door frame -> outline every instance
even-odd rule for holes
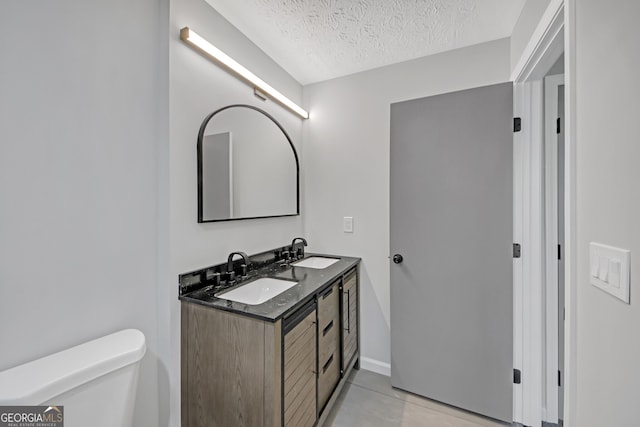
[[[544,321],[545,329],[545,343],[543,393],[543,421],[551,423],[558,423],[559,417],[558,402],[559,392],[558,376],[559,368],[559,348],[558,344],[559,328],[558,268],[559,258],[558,190],[559,177],[558,172],[557,123],[558,113],[559,87],[564,85],[564,74],[544,76],[545,105],[544,112],[545,127],[544,150],[545,171],[544,176],[544,206],[545,235],[544,239],[545,255],[544,265],[545,271],[544,291],[545,311]]]
[[[539,426],[547,419],[553,419],[553,408],[547,408],[548,397],[544,385],[546,381],[543,363],[546,359],[546,331],[542,323],[546,315],[545,284],[546,271],[545,267],[544,148],[544,108],[543,77],[564,51],[565,57],[565,238],[565,373],[564,426],[572,426],[575,417],[576,381],[576,254],[576,221],[575,208],[576,186],[575,89],[575,0],[551,0],[512,72],[511,79],[514,83],[514,116],[522,118],[522,131],[514,134],[514,241],[522,245],[522,258],[514,258],[514,368],[522,371],[520,384],[513,384],[514,422],[530,426]],[[557,420],[557,399],[555,414]]]

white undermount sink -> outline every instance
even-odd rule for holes
[[[260,278],[232,290],[227,290],[214,294],[215,297],[251,305],[258,305],[273,298],[297,284],[297,282],[272,278]]]
[[[339,261],[339,259],[326,257],[315,256],[311,256],[311,257],[295,262],[291,264],[292,266],[299,267],[319,269],[323,269],[328,267]]]

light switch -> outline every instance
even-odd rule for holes
[[[344,217],[343,220],[343,231],[346,233],[353,233],[353,217]]]
[[[598,257],[599,259],[599,267],[598,278],[604,282],[608,282],[609,263],[609,259],[602,255]]]
[[[612,286],[616,288],[620,288],[621,265],[620,260],[614,259],[609,259],[609,272],[608,283]]]
[[[599,274],[599,256],[596,254],[592,253],[590,257],[590,264],[591,276],[595,278],[597,278]]]
[[[590,281],[593,286],[597,287],[627,303],[630,303],[630,267],[631,263],[629,250],[622,249],[598,243],[591,242],[589,247],[590,251],[589,255],[590,263]]]

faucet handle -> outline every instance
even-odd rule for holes
[[[231,271],[227,271],[227,282],[230,283],[234,283],[236,275],[234,271],[233,270]]]
[[[243,278],[247,277],[248,273],[248,268],[246,264],[242,264],[240,265],[241,269],[241,275]]]

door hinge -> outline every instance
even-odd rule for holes
[[[521,384],[521,371],[517,369],[514,369],[513,372],[514,375],[513,380],[514,384]]]
[[[513,258],[520,258],[521,256],[521,245],[517,243],[513,243]]]
[[[557,249],[558,249],[557,258],[559,260],[563,259],[561,257],[561,246],[559,243]]]
[[[519,117],[514,117],[513,122],[513,132],[520,132],[521,130],[521,118]]]
[[[558,387],[559,387],[563,386],[561,384],[561,372],[562,371],[558,370]]]
[[[559,118],[557,118],[556,126],[556,130],[557,134],[560,134],[561,132],[561,119]]]

